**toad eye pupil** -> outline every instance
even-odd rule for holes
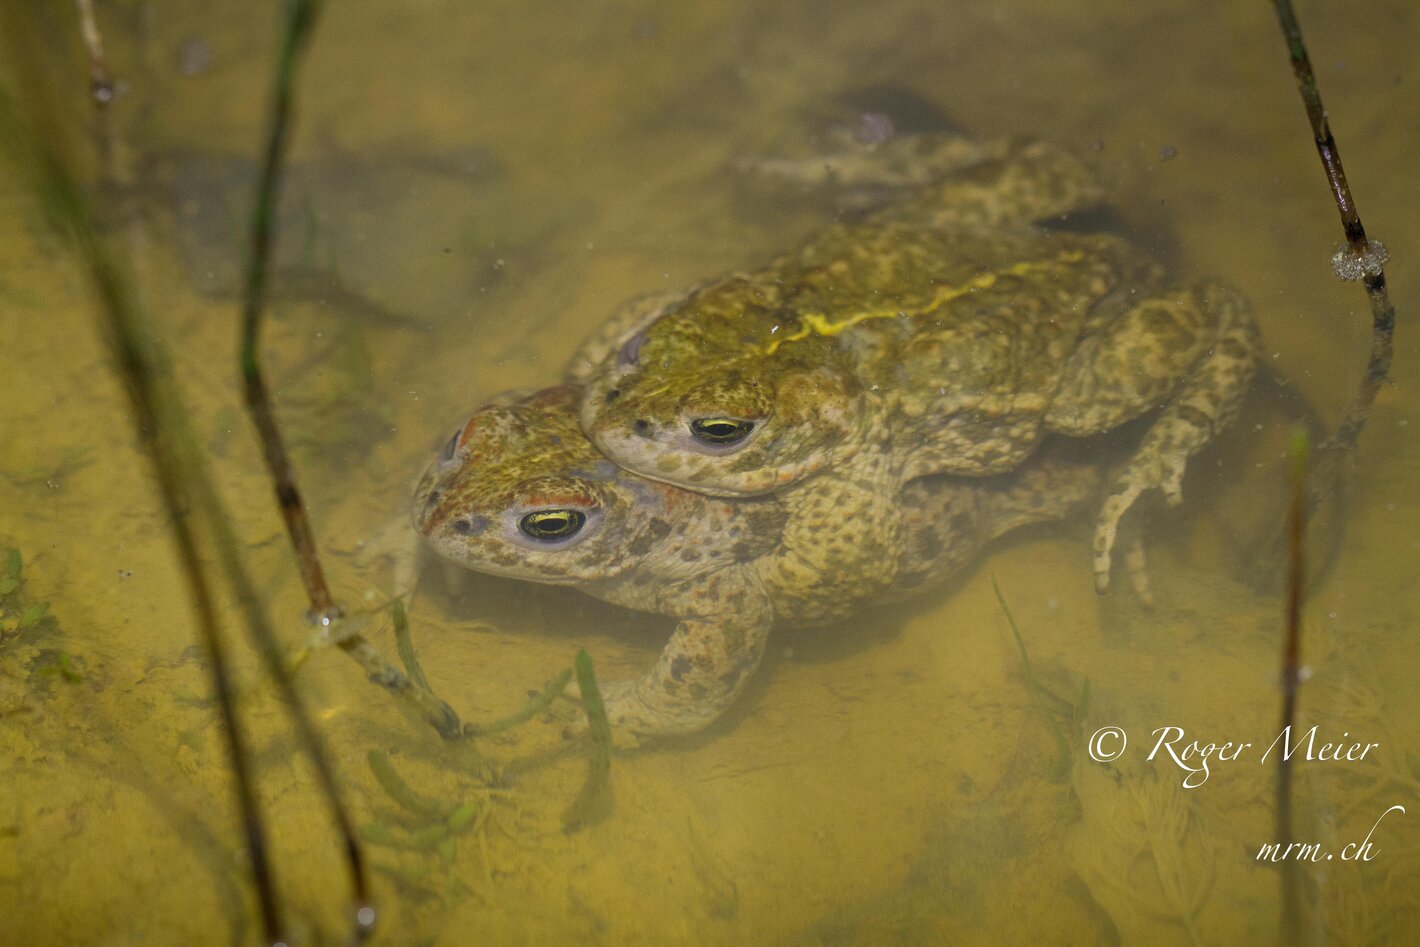
[[[754,429],[755,423],[751,421],[729,418],[703,418],[690,421],[691,436],[704,443],[716,445],[725,445],[734,444],[746,438]]]
[[[531,538],[544,541],[563,539],[576,534],[586,522],[586,514],[577,510],[560,509],[530,512],[520,519],[518,526],[523,533]]]

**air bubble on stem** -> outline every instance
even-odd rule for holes
[[[1384,265],[1389,259],[1388,251],[1382,243],[1373,240],[1367,242],[1365,249],[1357,249],[1344,245],[1338,247],[1332,258],[1333,270],[1341,281],[1357,281],[1369,276],[1378,276],[1382,274]]]

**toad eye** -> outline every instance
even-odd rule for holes
[[[547,542],[569,538],[581,530],[587,519],[586,514],[578,510],[568,509],[537,510],[525,515],[518,521],[518,527],[521,532],[532,539]]]
[[[689,426],[692,435],[696,440],[709,445],[722,446],[733,445],[745,439],[754,429],[756,422],[732,418],[703,418],[691,420]]]

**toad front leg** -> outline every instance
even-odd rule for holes
[[[762,590],[735,582],[710,582],[694,594],[713,607],[713,617],[683,617],[649,673],[634,681],[613,682],[603,689],[607,711],[613,730],[618,736],[655,737],[696,732],[711,724],[732,705],[760,663],[774,617],[773,610]]]

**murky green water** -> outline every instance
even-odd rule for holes
[[[814,205],[769,213],[737,183],[733,162],[800,143],[844,93],[909,92],[983,137],[1023,133],[1097,149],[1118,183],[1121,223],[1184,272],[1224,277],[1252,298],[1267,339],[1267,361],[1329,419],[1338,417],[1363,367],[1370,318],[1361,288],[1336,282],[1327,263],[1339,233],[1269,7],[1264,4],[829,4],[425,3],[344,3],[328,8],[307,69],[269,348],[273,378],[338,598],[351,610],[382,602],[394,579],[356,553],[403,511],[410,484],[456,420],[495,391],[554,382],[563,361],[621,298],[765,260],[828,218]],[[497,792],[335,651],[316,651],[297,676],[334,752],[357,823],[397,823],[401,815],[365,763],[374,748],[426,797],[481,806],[473,828],[430,850],[372,845],[383,943],[1258,943],[1277,939],[1278,875],[1256,857],[1273,840],[1273,768],[1258,759],[1278,732],[1281,599],[1238,582],[1248,542],[1280,502],[1283,408],[1261,395],[1222,444],[1193,463],[1182,512],[1149,511],[1155,609],[1092,590],[1084,526],[1012,537],[946,590],[821,631],[778,630],[754,685],[728,718],[702,737],[615,760],[611,818],[570,836],[559,821],[586,771],[580,755],[556,753],[571,707],[481,746],[509,776]],[[0,193],[0,545],[23,551],[23,586],[6,598],[0,628],[0,942],[19,944],[255,943],[258,935],[207,679],[160,507],[76,269],[7,169]],[[1400,312],[1396,366],[1356,456],[1336,557],[1307,606],[1302,721],[1326,740],[1380,744],[1362,760],[1298,764],[1296,835],[1336,857],[1307,867],[1315,938],[1339,943],[1412,942],[1420,883],[1420,700],[1414,687],[1420,506],[1415,490],[1413,301],[1420,297],[1413,161],[1416,13],[1405,3],[1300,9],[1364,221],[1391,249],[1390,285]],[[260,132],[276,16],[264,6],[99,4],[115,70],[128,86],[119,113],[149,213],[139,257],[143,281],[283,639],[294,650],[313,634],[236,386],[232,254]],[[413,603],[413,634],[433,686],[470,721],[506,714],[586,647],[609,678],[649,666],[670,625],[562,590],[436,571]],[[331,830],[276,700],[243,652],[241,693],[296,941],[336,943],[346,890]],[[1132,740],[1124,762],[1099,767],[1076,745],[1063,769],[990,586],[993,575],[1010,603],[1044,686],[1083,705],[1078,732],[1121,726]],[[1194,789],[1170,760],[1143,756],[1166,725],[1202,742],[1254,744]],[[65,9],[53,14],[51,60],[68,66],[75,114],[83,115],[84,64]],[[47,616],[20,629],[23,611],[43,601]],[[1370,861],[1342,858],[1370,833]],[[370,636],[392,658],[388,624]]]

